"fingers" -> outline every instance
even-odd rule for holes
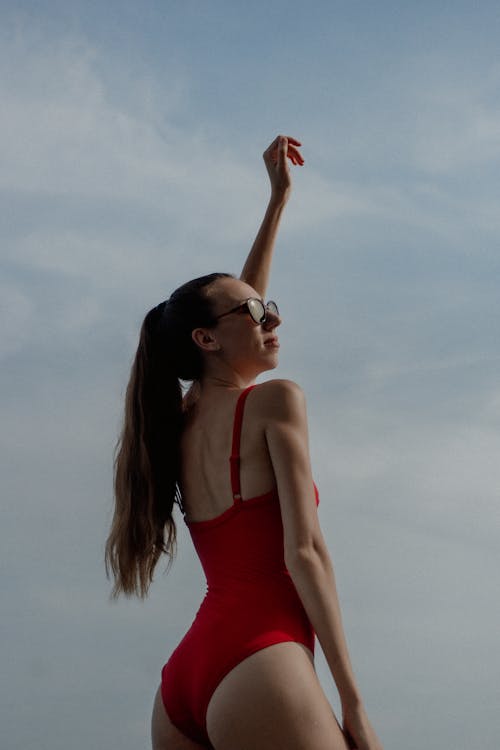
[[[279,137],[277,153],[278,169],[287,169],[286,160],[288,153],[288,141],[286,137]],[[290,156],[292,163],[294,163],[294,159]]]
[[[289,157],[293,164],[300,165],[304,165],[304,159],[300,153],[295,147],[288,145],[288,149],[287,156]]]
[[[281,149],[294,165],[304,165],[304,160],[298,149],[299,146],[301,146],[301,142],[292,137],[279,135],[275,139],[266,150],[263,155],[264,160],[272,163],[273,164],[277,164],[279,160],[279,153]]]
[[[286,156],[287,156],[294,165],[304,165],[304,160],[299,150],[294,145],[290,144],[289,140],[285,138],[282,143],[282,147]]]
[[[303,145],[299,141],[289,136],[278,135],[269,146],[264,153],[270,152],[278,147],[281,138],[285,138],[287,140],[288,144],[297,147]]]
[[[302,146],[301,142],[297,140],[290,136],[286,136],[279,134],[275,139],[270,145],[269,148],[271,148],[277,146],[279,142],[280,138],[285,138],[287,139],[289,143],[293,144],[295,146]]]

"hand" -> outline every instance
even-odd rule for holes
[[[272,196],[280,199],[287,200],[291,189],[291,179],[287,157],[295,165],[303,165],[304,160],[297,148],[302,144],[293,138],[279,135],[263,153],[263,157],[270,179]]]
[[[358,750],[383,750],[382,745],[369,721],[363,705],[357,705],[352,707],[343,707],[343,730],[349,747]]]

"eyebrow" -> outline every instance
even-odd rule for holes
[[[232,307],[223,313],[216,316],[218,318],[222,317],[232,312],[234,312],[240,307],[241,307],[251,299],[259,299],[266,309],[266,303],[262,298],[258,297],[247,297],[239,302],[238,302]]]
[[[252,299],[256,299],[260,300],[264,305],[265,303],[265,302],[262,298],[257,295],[251,295],[246,297],[240,302],[236,302],[235,300],[235,304],[243,304],[249,300]]]

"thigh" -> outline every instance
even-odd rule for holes
[[[207,728],[210,739],[216,750],[309,750],[347,750],[348,746],[334,713],[317,678],[310,652],[299,643],[287,642],[270,646],[250,656],[239,664],[221,681],[211,698],[207,711]]]
[[[151,726],[152,742],[152,746],[153,750],[199,750],[204,747],[184,735],[170,720],[166,712],[161,695],[161,689],[159,688],[156,694],[154,703]]]

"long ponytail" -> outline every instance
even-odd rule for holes
[[[181,380],[195,381],[201,378],[203,366],[201,352],[191,338],[191,331],[198,326],[214,326],[216,322],[207,290],[211,283],[230,274],[215,273],[195,279],[176,290],[169,299],[148,312],[142,325],[139,342],[126,393],[123,427],[117,444],[114,463],[115,511],[105,551],[106,572],[115,578],[111,596],[115,598],[121,593],[146,598],[155,568],[161,554],[167,554],[167,571],[176,554],[176,528],[173,512],[175,502],[182,508],[182,499],[179,486],[180,466],[180,440],[183,423],[183,401]]]

